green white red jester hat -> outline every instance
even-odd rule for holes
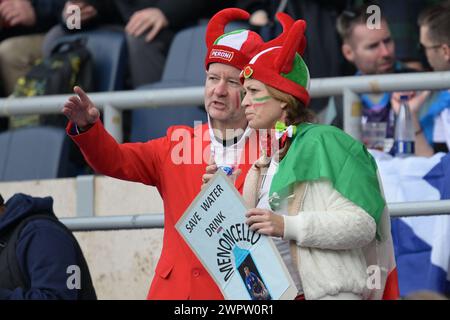
[[[262,38],[255,32],[243,29],[237,30],[231,32],[225,33],[224,29],[227,24],[233,21],[240,20],[248,20],[250,14],[243,10],[235,8],[227,8],[216,13],[210,20],[207,26],[206,35],[207,54],[205,61],[205,67],[207,71],[210,64],[216,62],[230,65],[241,70],[258,51],[258,49],[263,42]]]
[[[306,39],[304,34],[306,27],[306,22],[303,20],[297,20],[288,30],[286,27],[281,36],[261,46],[259,51],[243,69],[241,73],[241,82],[248,78],[252,78],[260,81],[283,92],[290,94],[302,102],[306,106],[309,104],[310,98],[308,91],[309,90],[310,78],[309,71],[302,57],[306,46]]]

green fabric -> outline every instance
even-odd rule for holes
[[[307,87],[309,75],[307,67],[304,61],[300,56],[299,54],[296,54],[292,69],[289,73],[285,74],[286,73],[281,73],[282,76],[296,83],[305,88]]]
[[[385,202],[381,192],[377,176],[377,166],[375,161],[363,144],[357,141],[336,127],[330,126],[305,123],[298,126],[296,135],[286,155],[282,160],[271,184],[269,201],[273,210],[279,205],[279,200],[286,198],[292,193],[294,184],[303,182],[319,180],[324,178],[329,180],[337,191],[346,198],[363,209],[371,215],[378,224],[385,206]]]

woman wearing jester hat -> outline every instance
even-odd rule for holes
[[[250,127],[271,132],[280,148],[276,151],[266,146],[265,155],[254,164],[247,175],[244,187],[244,197],[251,208],[247,214],[247,222],[251,229],[265,235],[272,236],[299,290],[298,299],[397,299],[398,289],[389,218],[375,162],[363,145],[336,127],[310,123],[308,86],[310,81],[308,69],[301,56],[306,46],[305,32],[306,22],[298,19],[282,36],[264,45],[244,68],[241,73],[245,94],[242,104]]]

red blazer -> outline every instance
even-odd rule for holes
[[[176,230],[175,224],[199,192],[202,184],[201,178],[205,171],[206,165],[199,154],[199,145],[205,154],[204,160],[210,158],[210,139],[207,123],[193,128],[185,126],[175,126],[168,129],[166,136],[143,143],[129,143],[119,144],[107,132],[99,120],[86,132],[76,135],[69,134],[73,131],[73,122],[68,123],[67,132],[81,150],[86,160],[96,172],[119,179],[138,182],[157,187],[164,203],[164,234],[162,251],[148,295],[147,299],[223,299],[221,292],[205,269]],[[242,171],[235,184],[236,188],[242,193],[243,184],[247,173],[251,165],[251,152],[256,152],[256,160],[259,154],[259,142],[255,144],[256,134],[254,133],[251,139],[247,139],[245,150],[245,158],[239,167]],[[177,156],[192,161],[197,160],[197,164],[176,164]],[[255,146],[258,150],[249,150],[250,145]]]

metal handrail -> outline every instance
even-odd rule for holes
[[[309,92],[313,98],[364,93],[374,93],[392,91],[419,90],[438,90],[450,88],[450,72],[428,72],[420,73],[396,74],[350,77],[312,79]],[[142,90],[89,93],[90,98],[101,109],[105,112],[105,127],[119,142],[121,139],[121,123],[118,119],[121,110],[153,107],[198,105],[203,104],[204,87],[190,87],[188,88],[178,88]],[[75,231],[109,230],[124,229],[162,228],[164,219],[162,214],[155,215],[142,215],[60,219]],[[64,103],[70,95],[54,95],[28,98],[6,98],[0,99],[0,116],[28,114],[60,113]],[[444,214],[450,214],[450,200],[443,201],[396,203],[387,204],[392,217]],[[352,124],[346,128],[352,129]],[[348,108],[352,106],[344,106]]]
[[[390,91],[421,90],[438,90],[450,88],[450,71],[448,72],[435,72],[381,75],[336,77],[337,78],[320,78],[312,79],[309,92],[312,98],[325,97],[343,94],[344,89],[348,89],[355,93],[374,93]],[[196,87],[140,90],[89,93],[90,98],[101,110],[106,104],[120,110],[150,107],[181,106],[203,104],[204,87]],[[36,114],[59,113],[64,103],[70,95],[51,95],[27,98],[0,98],[0,116],[27,114],[31,113]]]
[[[73,231],[97,231],[120,230],[145,229],[154,228],[164,228],[164,214],[143,214],[141,215],[132,215],[110,216],[99,217],[79,218],[61,218],[60,220],[69,228]],[[443,200],[439,201],[412,202],[396,203],[388,203],[388,209],[391,217],[410,217],[436,215],[450,214],[450,200]]]
[[[361,132],[358,119],[358,107],[355,108],[355,94],[362,93],[374,93],[390,91],[421,90],[438,90],[450,88],[450,72],[429,72],[425,73],[392,74],[365,76],[356,76],[333,78],[322,78],[312,79],[309,92],[312,98],[335,96],[343,96],[344,105],[343,122],[343,129],[355,138],[360,139]],[[204,87],[191,87],[189,88],[177,88],[142,90],[90,93],[90,97],[96,106],[103,111],[104,115],[103,119],[106,130],[119,142],[123,141],[122,126],[122,116],[121,111],[126,109],[149,108],[153,107],[203,105]],[[49,96],[26,98],[10,98],[0,99],[0,116],[31,114],[37,114],[60,113],[63,105],[70,95],[55,95]]]

